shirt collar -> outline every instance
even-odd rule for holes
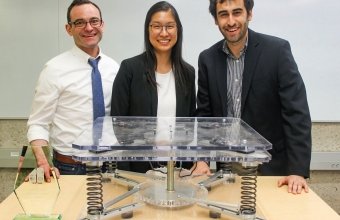
[[[225,53],[229,56],[233,58],[235,58],[235,57],[230,51],[227,45],[227,41],[225,40],[224,39],[223,47],[224,48],[222,48]],[[245,44],[242,50],[241,49],[240,57],[244,54],[247,48],[248,44],[248,35],[245,42]]]
[[[92,57],[88,54],[75,45],[74,46],[72,49],[72,53],[78,56],[87,63],[89,58],[96,59],[99,57],[103,56],[102,55],[101,49],[99,47],[99,52],[97,57],[94,58]]]

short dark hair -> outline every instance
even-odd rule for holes
[[[222,3],[226,1],[231,1],[229,0],[210,0],[209,10],[212,16],[216,19],[217,19],[216,8],[217,3]],[[253,8],[254,4],[254,0],[243,0],[244,2],[245,7],[247,11],[247,13],[248,15]]]
[[[97,8],[100,14],[100,19],[102,19],[102,16],[101,11],[98,5],[97,5],[89,0],[74,0],[70,5],[68,8],[67,13],[67,21],[68,23],[71,22],[71,18],[70,15],[71,11],[73,8],[73,7],[82,5],[87,4],[91,4]]]

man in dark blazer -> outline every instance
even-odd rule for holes
[[[200,54],[198,64],[199,68],[198,75],[197,116],[230,117],[239,117],[272,143],[273,147],[270,151],[272,158],[270,162],[259,166],[260,174],[267,175],[285,176],[278,181],[278,186],[288,184],[288,192],[295,193],[301,193],[303,189],[308,193],[308,186],[305,179],[309,177],[311,153],[311,121],[304,84],[292,55],[289,43],[285,40],[255,32],[247,28],[252,16],[253,0],[210,0],[210,13],[214,16],[216,24],[225,38]],[[199,167],[203,173],[204,167]]]

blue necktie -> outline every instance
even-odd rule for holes
[[[97,119],[96,118],[105,116],[105,108],[103,92],[101,77],[100,73],[98,69],[98,63],[100,59],[100,57],[96,58],[98,59],[89,59],[88,62],[92,67],[93,68],[91,78],[92,76],[92,84],[93,104],[93,120]]]

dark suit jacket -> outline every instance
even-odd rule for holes
[[[149,83],[146,76],[146,68],[144,63],[145,53],[122,61],[121,65],[114,82],[112,91],[111,114],[113,116],[157,116],[158,97],[157,92],[157,88]],[[179,86],[177,82],[175,82],[176,94],[176,117],[185,117],[194,116],[196,108],[195,76],[195,71],[193,67],[189,71],[190,84],[190,88],[183,88],[183,86]],[[139,172],[145,172],[150,169],[149,163],[129,163],[130,168],[125,166],[120,168],[123,169]],[[192,163],[186,163],[186,168],[190,167]],[[155,75],[151,76],[155,79]]]
[[[120,116],[157,116],[157,108],[158,102],[157,89],[147,81],[146,70],[144,63],[145,55],[144,53],[135,57],[122,61],[121,65],[114,82],[113,86],[111,108],[111,115]],[[191,87],[185,89],[176,83],[176,117],[186,117],[193,116],[195,112],[196,106],[195,79],[195,72],[193,67],[189,74]]]
[[[263,175],[297,175],[309,177],[309,173],[311,154],[311,122],[304,83],[301,77],[291,51],[289,43],[285,40],[270,36],[257,33],[249,29],[248,44],[246,51],[242,85],[241,118],[269,141],[273,144],[273,149],[269,151],[273,157],[271,161],[260,166],[260,170]],[[197,106],[197,116],[227,117],[227,55],[222,51],[224,40],[222,40],[200,54],[199,59]]]

